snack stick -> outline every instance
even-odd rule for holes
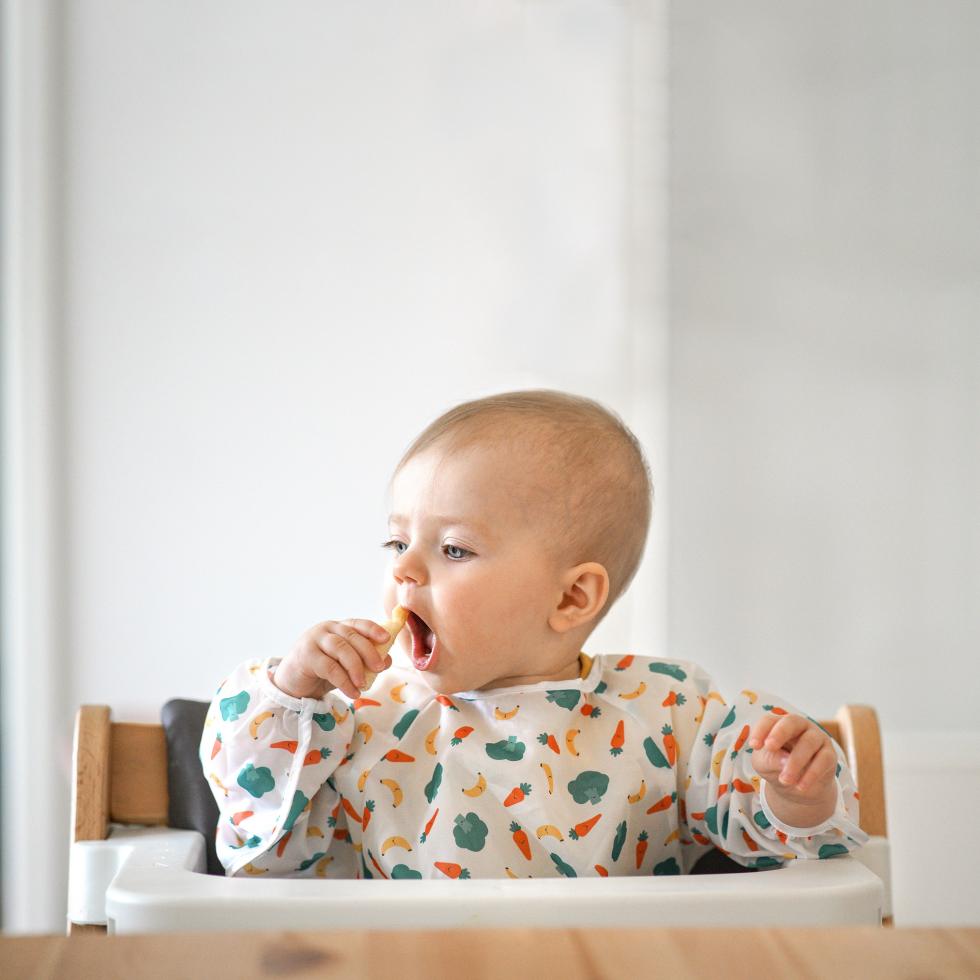
[[[392,619],[381,625],[389,632],[389,639],[376,646],[380,654],[384,659],[407,620],[409,611],[403,607],[397,605],[392,611]],[[362,691],[370,688],[376,678],[377,674],[365,669],[365,682]]]

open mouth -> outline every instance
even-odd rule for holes
[[[412,638],[412,648],[411,653],[413,662],[416,668],[420,670],[431,669],[437,644],[437,636],[422,619],[414,612],[410,612],[407,622]]]

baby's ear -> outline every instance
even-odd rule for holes
[[[549,618],[549,625],[558,632],[562,633],[587,624],[597,616],[604,606],[609,593],[609,579],[607,571],[600,563],[588,562],[576,566],[568,571],[563,578],[562,596],[558,605],[552,612]]]

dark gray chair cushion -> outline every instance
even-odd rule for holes
[[[202,769],[199,757],[199,748],[209,702],[173,698],[162,707],[161,716],[167,742],[169,808],[168,813],[168,827],[197,830],[205,837],[208,874],[224,876],[225,871],[218,859],[215,848],[215,833],[219,817],[219,811]]]
[[[200,764],[199,747],[209,702],[173,698],[163,706],[161,716],[166,735],[168,757],[169,827],[197,830],[204,836],[207,850],[207,869],[209,874],[224,875],[224,869],[217,858],[214,841],[219,811]],[[760,869],[746,867],[714,848],[702,856],[692,868],[691,874],[709,874],[753,872]]]

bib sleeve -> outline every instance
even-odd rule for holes
[[[247,661],[237,666],[218,688],[207,714],[199,751],[202,767],[220,812],[216,833],[216,852],[228,876],[259,875],[273,877],[354,877],[354,864],[347,824],[333,776],[338,768],[346,764],[354,726],[350,705],[334,691],[321,700],[291,697],[274,685],[270,675],[280,658]]]
[[[687,710],[675,712],[679,757],[683,760],[679,782],[685,830],[697,844],[713,844],[742,866],[757,868],[776,866],[795,859],[824,859],[855,850],[870,839],[859,825],[859,801],[856,786],[840,744],[831,739],[838,760],[836,770],[837,804],[834,813],[820,824],[808,827],[793,827],[776,818],[765,797],[766,782],[757,774],[752,762],[753,749],[746,744],[752,727],[767,712],[799,714],[819,724],[795,706],[769,692],[742,690],[735,697],[723,698],[715,688],[711,677],[700,667],[693,668],[689,677]]]

